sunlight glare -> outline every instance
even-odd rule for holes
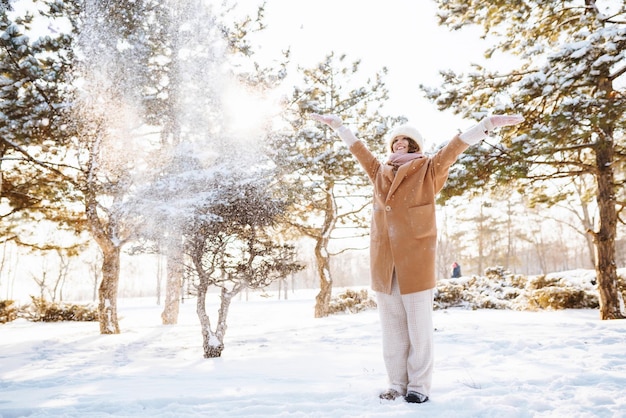
[[[239,84],[235,83],[231,83],[224,90],[222,98],[223,109],[225,116],[226,130],[236,136],[244,136],[254,138],[259,138],[267,128],[272,119],[278,112],[278,106],[276,101],[272,99],[271,95],[259,91],[255,91]]]

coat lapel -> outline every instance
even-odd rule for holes
[[[393,195],[393,194],[404,179],[410,172],[414,166],[415,163],[421,159],[417,159],[419,160],[414,160],[409,163],[403,165],[399,167],[391,186],[389,191],[387,197],[388,198]]]
[[[385,164],[384,166],[383,164],[383,175],[388,179],[390,184],[393,183],[395,176],[393,172],[393,166]]]

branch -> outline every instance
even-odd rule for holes
[[[50,166],[50,163],[38,160],[33,157],[22,147],[5,138],[2,138],[2,141],[11,147],[24,156],[26,160],[31,162],[41,167],[48,169],[57,174],[63,178],[68,178],[66,175],[57,169]],[[69,165],[65,167],[70,167]]]
[[[626,24],[626,21],[614,20],[612,19],[620,15],[624,12],[622,11],[618,11],[613,14],[608,16],[599,16],[599,20],[605,22],[619,24]]]
[[[371,205],[371,201],[368,201],[360,206],[353,210],[349,211],[339,214],[337,214],[336,218],[337,220],[345,218],[351,215],[353,215],[361,213],[365,208]]]
[[[608,76],[609,80],[613,81],[625,73],[626,73],[626,66],[623,66],[622,68],[618,70],[614,73]]]
[[[594,173],[594,167],[583,162],[571,161],[543,161],[533,160],[531,164],[555,167],[574,166],[580,169],[576,171],[570,171],[568,175],[579,175],[583,173]],[[500,153],[498,155],[494,155],[495,158],[502,158],[507,159],[510,161],[516,161],[508,150],[499,145],[494,145],[485,141],[482,142]],[[589,145],[576,145],[576,146],[557,148],[553,150],[553,153],[564,151],[570,151],[592,147]]]
[[[24,242],[18,236],[14,236],[5,240],[4,242],[11,240],[15,242],[16,245],[33,249],[40,251],[49,251],[56,250],[54,251],[65,250],[74,250],[79,249],[83,246],[80,243],[71,245],[66,247],[50,244],[39,245],[37,244]]]
[[[331,256],[335,256],[343,253],[348,251],[355,250],[355,251],[364,250],[368,248],[367,246],[363,247],[351,247],[345,248],[339,251],[331,253],[330,251],[329,254]]]
[[[623,219],[621,215],[625,208],[626,210],[626,201],[622,202],[619,201],[615,204],[619,206],[619,207],[617,211],[617,218],[622,224],[626,224],[626,219]]]

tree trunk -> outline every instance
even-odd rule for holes
[[[117,298],[120,268],[120,247],[112,246],[101,247],[103,252],[102,280],[99,290],[99,303],[98,310],[99,314],[100,334],[119,334],[120,332],[117,314]]]
[[[166,268],[167,272],[166,293],[164,309],[161,315],[163,325],[170,325],[177,324],[181,295],[182,280],[183,276],[182,259],[182,248],[179,242],[169,244]]]
[[[484,213],[484,201],[481,199],[479,214],[477,231],[478,235],[477,237],[478,239],[477,247],[478,253],[478,271],[479,275],[483,275],[485,271],[483,263],[484,259],[484,249],[485,235],[484,220],[485,222]]]
[[[588,250],[589,254],[590,265],[595,266],[597,265],[596,254],[594,240],[594,234],[589,232],[593,230],[593,222],[590,215],[589,210],[589,205],[583,197],[583,185],[579,184],[576,181],[574,184],[579,197],[580,205],[582,213],[580,217],[580,221],[582,222],[584,230],[584,236]]]
[[[98,215],[97,209],[98,205],[96,200],[92,193],[87,193],[85,206],[86,214],[92,236],[102,251],[102,270],[101,268],[102,280],[99,289],[99,300],[98,309],[100,328],[101,334],[119,334],[120,332],[117,314],[117,297],[119,281],[120,265],[121,240],[113,240],[111,236],[116,236],[110,231],[116,231],[117,229],[114,221],[110,220],[110,224],[106,227],[104,227]]]
[[[513,207],[513,203],[507,199],[507,213],[506,211],[507,219],[506,223],[507,233],[507,247],[504,266],[506,270],[510,270],[511,268],[510,264],[513,257],[513,228],[514,224],[513,217],[514,212]]]
[[[329,309],[332,291],[332,278],[330,270],[330,261],[326,247],[321,239],[315,247],[315,254],[320,285],[320,291],[316,297],[315,314],[315,318],[325,317],[329,315]]]
[[[157,257],[157,263],[156,286],[156,304],[159,305],[161,304],[162,282],[163,272],[163,258],[160,253],[159,253]]]
[[[288,298],[288,291],[289,283],[287,279],[283,279],[282,281],[284,284],[284,300],[287,300]],[[291,279],[293,280],[293,275],[291,275]]]
[[[221,343],[217,343],[217,341],[212,338],[211,332],[205,333],[203,329],[203,342],[204,358],[220,358],[224,348],[224,345]]]
[[[315,249],[315,254],[319,280],[320,280],[320,291],[316,297],[315,314],[315,318],[325,317],[329,315],[329,308],[332,291],[332,286],[333,282],[330,267],[330,255],[328,251],[328,246],[330,239],[330,235],[335,226],[337,209],[332,191],[334,186],[332,182],[327,181],[325,205],[324,210],[324,221],[320,234],[317,238]]]
[[[206,310],[206,297],[208,286],[207,280],[201,280],[198,287],[197,306],[196,311],[200,320],[203,340],[203,350],[205,358],[216,358],[220,357],[224,349],[224,339],[226,328],[226,321],[231,300],[235,293],[230,293],[222,288],[220,300],[220,307],[218,315],[218,325],[215,333],[211,329],[210,320]]]
[[[596,249],[596,270],[600,303],[600,315],[602,320],[615,319],[621,319],[625,317],[621,311],[622,301],[618,286],[617,275],[617,270],[615,262],[615,240],[617,225],[617,219],[615,195],[615,186],[613,168],[613,162],[614,144],[610,135],[605,130],[599,137],[597,142],[596,157],[597,174],[596,178],[598,188],[597,199],[599,210],[599,230],[593,235]]]

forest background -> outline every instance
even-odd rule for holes
[[[34,294],[54,300],[96,300],[105,277],[117,277],[109,293],[119,296],[163,295],[172,276],[182,292],[164,297],[177,300],[188,290],[195,294],[193,264],[173,261],[193,258],[193,249],[168,241],[174,226],[190,236],[205,235],[220,205],[248,187],[254,197],[233,214],[233,205],[220,214],[221,218],[253,212],[254,227],[272,227],[270,240],[289,253],[285,265],[297,260],[305,269],[281,270],[280,279],[287,279],[291,287],[360,286],[368,284],[367,223],[369,206],[366,183],[333,134],[305,120],[308,111],[338,112],[374,151],[384,155],[384,132],[393,124],[408,119],[421,126],[431,153],[460,128],[468,127],[489,111],[521,112],[529,123],[519,131],[504,131],[486,141],[481,154],[471,154],[457,165],[438,208],[440,280],[450,277],[452,262],[461,263],[463,275],[482,274],[487,267],[500,266],[511,272],[529,275],[576,269],[598,269],[598,249],[593,242],[603,230],[601,210],[590,149],[610,131],[612,180],[606,195],[613,204],[613,266],[626,266],[623,215],[625,164],[624,141],[624,5],[619,2],[569,2],[560,10],[538,3],[527,10],[497,3],[491,9],[471,2],[391,2],[383,8],[348,2],[341,8],[318,2],[305,12],[292,2],[271,2],[252,6],[209,5],[205,2],[117,2],[113,5],[95,2],[14,1],[3,11],[2,226],[4,235],[0,271],[0,299],[25,299]],[[543,168],[531,171],[531,162],[507,158],[517,146]],[[250,163],[232,149],[255,156],[251,178],[234,168]],[[509,26],[504,19],[523,15],[554,16],[554,20],[513,20]],[[529,35],[534,27],[547,40],[550,50]],[[266,288],[271,282],[247,280],[245,288]],[[264,213],[251,211],[260,202],[275,201]],[[550,162],[545,155],[565,155],[570,152],[577,157]],[[543,59],[563,76],[542,72]],[[552,139],[546,132],[572,141],[565,147]],[[405,33],[399,28],[426,28],[432,32]],[[495,76],[485,68],[487,61],[503,75]],[[569,132],[563,127],[584,119],[584,123]],[[501,89],[514,83],[517,96]],[[216,196],[227,182],[233,189]],[[551,37],[552,24],[562,31]],[[446,26],[458,31],[446,36]]]

